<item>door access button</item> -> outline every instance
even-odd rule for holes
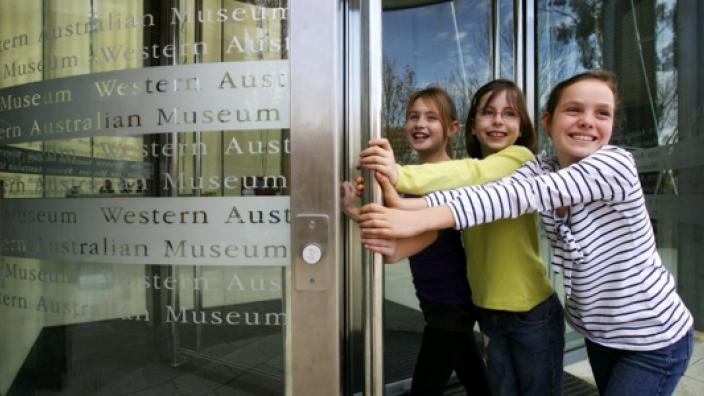
[[[303,248],[302,255],[303,260],[308,264],[317,264],[322,257],[322,250],[320,246],[314,243],[309,243]]]

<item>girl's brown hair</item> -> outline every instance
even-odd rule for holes
[[[406,119],[408,119],[413,105],[416,100],[421,98],[429,101],[428,105],[432,105],[435,109],[443,127],[443,136],[447,141],[448,137],[448,131],[454,121],[458,121],[458,114],[455,105],[453,101],[444,89],[436,86],[429,86],[413,93],[407,102],[405,112]],[[451,158],[453,156],[451,144],[446,144],[446,151]]]
[[[475,158],[483,158],[479,141],[475,135],[471,133],[478,112],[485,110],[478,107],[483,96],[489,95],[484,104],[490,103],[496,96],[503,92],[507,92],[507,101],[514,109],[518,113],[520,120],[519,129],[520,135],[515,144],[523,146],[535,153],[536,147],[536,135],[527,109],[522,91],[515,83],[509,80],[501,79],[496,79],[480,87],[474,94],[469,110],[465,127],[465,137],[466,149],[469,156]]]
[[[618,88],[615,74],[606,70],[593,70],[574,75],[574,76],[562,81],[555,86],[550,93],[542,114],[552,118],[557,105],[565,89],[578,82],[586,80],[596,80],[602,82],[608,86],[614,95],[614,101],[615,105],[613,118],[615,127],[616,123],[616,116],[618,105]]]

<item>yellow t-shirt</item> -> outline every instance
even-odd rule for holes
[[[546,299],[554,293],[541,259],[537,234],[537,214],[526,214],[516,219],[502,220],[463,230],[468,276],[474,304],[480,307],[490,309],[521,312],[527,311]],[[463,186],[481,184],[498,180],[511,174],[534,156],[526,147],[514,145],[483,159],[470,158],[430,164],[398,166],[399,178],[395,186],[398,192],[420,195],[439,190],[453,189]]]

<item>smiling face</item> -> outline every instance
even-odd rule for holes
[[[505,90],[498,93],[491,98],[493,91],[485,93],[480,99],[477,112],[472,127],[472,133],[478,140],[483,158],[497,152],[515,143],[520,135],[520,115],[508,99],[508,92]]]
[[[439,111],[432,103],[432,101],[422,97],[418,97],[413,103],[408,111],[407,117],[404,129],[408,140],[413,149],[417,151],[422,161],[427,162],[442,159],[448,159],[445,149],[448,140],[458,129],[457,121],[453,121],[446,132],[443,125]]]
[[[611,88],[604,82],[594,79],[584,79],[566,87],[562,93],[552,114],[544,114],[542,118],[543,127],[552,139],[557,155],[560,167],[564,168],[592,154],[608,143],[611,138],[614,120],[615,98]]]

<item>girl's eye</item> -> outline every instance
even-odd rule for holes
[[[599,111],[598,114],[599,116],[606,117],[611,117],[611,113],[608,111]]]
[[[494,115],[494,111],[489,109],[484,109],[481,113],[481,115],[488,116],[492,116]]]
[[[517,117],[517,113],[515,111],[511,110],[508,110],[503,113],[504,117],[508,117],[512,118]]]

